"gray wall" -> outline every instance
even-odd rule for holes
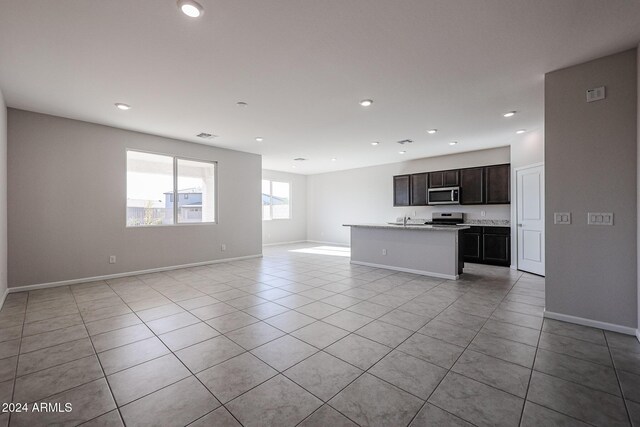
[[[544,129],[537,129],[526,133],[520,137],[520,135],[516,135],[517,138],[511,143],[510,150],[511,164],[512,168],[516,168],[542,162],[544,161]]]
[[[7,288],[7,111],[2,92],[0,90],[0,304],[1,304],[3,296]]]
[[[269,170],[262,170],[263,179],[286,182],[290,182],[291,200],[291,218],[287,220],[273,220],[263,221],[262,228],[263,244],[272,244],[289,242],[306,241],[307,237],[307,176],[303,175]]]
[[[637,162],[638,174],[638,189],[640,189],[640,55],[637,55],[637,80],[638,86],[637,95],[637,144],[638,158]],[[638,319],[636,336],[640,341],[640,269],[638,269],[637,290],[637,313]],[[638,195],[637,199],[638,219],[637,224],[640,224],[640,192],[637,192]],[[638,247],[640,247],[640,228],[638,228]],[[638,251],[638,261],[637,265],[640,265],[640,251]],[[638,52],[640,52],[640,43],[638,46]]]
[[[261,254],[261,216],[260,209],[261,156],[222,149],[25,111],[8,109],[8,196],[9,286],[29,285],[251,255]],[[125,228],[126,176],[126,148],[218,161],[218,224],[203,224],[140,228]],[[117,264],[108,264],[109,255],[117,255]],[[221,251],[221,243],[226,243],[226,252]]]
[[[637,324],[637,209],[636,205],[637,183],[636,167],[637,151],[637,77],[636,50],[635,49],[549,73],[545,77],[545,156],[546,192],[546,311],[635,328]],[[587,212],[614,212],[614,226],[587,226]],[[592,103],[586,103],[586,89],[606,85],[607,99]],[[572,212],[572,225],[553,225],[553,212]]]

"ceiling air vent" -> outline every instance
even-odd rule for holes
[[[215,138],[218,135],[215,135],[208,133],[203,132],[197,135],[196,136],[200,138],[207,139]]]
[[[295,161],[305,161],[308,159],[299,157],[297,158],[292,159]]]
[[[412,143],[414,141],[410,139],[405,139],[403,140],[397,141],[397,143],[403,145],[408,143]]]

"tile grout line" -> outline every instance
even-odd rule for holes
[[[440,314],[446,310],[454,304],[461,297],[466,294],[466,292],[459,296],[450,303],[437,314],[433,318],[429,319],[426,323],[416,330],[405,339],[396,346],[392,348],[393,349],[367,369],[363,371],[361,375],[360,375],[355,379],[344,387],[332,397],[332,399],[354,382],[366,373],[373,376],[398,389],[408,393],[416,397],[421,400],[423,399],[393,384],[392,384],[385,380],[369,372],[373,367],[377,365],[381,360],[393,351],[398,351],[402,353],[416,358],[432,364],[441,368],[441,367],[425,360],[409,354],[403,351],[398,349],[402,344],[414,336],[414,335],[419,333],[418,331],[428,324],[433,320]],[[409,425],[417,415],[427,403],[428,399],[442,381],[446,375],[441,379],[438,383],[424,402],[409,422]],[[420,296],[426,294],[435,289],[436,289],[448,281],[442,281],[437,285],[422,293],[416,296],[407,302],[411,302]],[[332,406],[327,402],[327,406],[328,405],[335,410],[340,413],[344,416],[350,419],[350,418],[341,412],[336,408]],[[447,369],[447,374],[449,371]],[[449,412],[445,410],[445,412]]]
[[[528,400],[527,400],[535,367],[539,346],[540,340],[542,336],[542,330],[544,327],[544,318],[542,326],[541,324],[541,329],[538,335],[538,339],[536,345],[531,370],[529,374],[529,378],[527,383],[527,387],[525,393],[524,401],[519,420],[519,425],[521,425],[523,419],[525,407]]]
[[[80,315],[83,321],[83,326],[91,344],[92,348],[94,352],[94,356],[98,362],[103,375],[104,380],[108,388],[112,399],[121,420],[125,426],[124,419],[119,408],[109,381],[107,380],[107,376],[101,361],[96,350],[93,342],[86,327],[86,325],[81,313]],[[76,307],[80,310],[77,306],[77,301],[75,295],[71,289],[69,289],[76,303]],[[100,414],[94,419],[99,417],[111,411],[112,410]],[[86,422],[91,420],[87,420]]]
[[[25,303],[25,309],[22,324],[20,342],[18,348],[18,352],[16,361],[16,365],[14,373],[13,384],[12,389],[11,400],[13,403],[15,396],[15,390],[17,379],[17,373],[18,367],[20,360],[20,352],[22,344],[22,334],[24,331],[24,327],[26,319],[26,312],[28,304],[29,298],[28,292]],[[7,422],[7,425],[10,425],[13,414],[13,412],[10,412]]]
[[[622,400],[627,416],[630,425],[634,425],[631,417],[625,396],[616,366],[606,334],[603,330],[604,339],[607,346],[608,351],[612,362],[613,368],[616,378],[617,383],[620,391],[620,396]]]
[[[320,349],[311,355],[296,363],[290,367],[289,367],[283,371],[280,371],[274,367],[271,367],[274,369],[279,373],[270,378],[253,387],[239,395],[235,397],[227,403],[228,403],[249,392],[260,385],[263,384],[270,379],[278,375],[282,375],[289,380],[300,387],[304,390],[320,400],[323,403],[315,410],[301,421],[299,422],[302,422],[309,417],[323,406],[326,405],[330,406],[331,408],[335,410],[339,413],[344,416],[348,419],[350,419],[349,417],[342,413],[338,410],[329,405],[328,401],[325,402],[323,399],[321,399],[310,391],[300,385],[290,378],[283,374],[285,373],[283,372],[301,363],[316,354],[320,352],[323,352],[344,362],[362,371],[359,375],[346,385],[333,395],[332,398],[334,397],[342,391],[352,383],[354,382],[368,371],[368,369],[369,369],[375,365],[375,363],[371,367],[366,370],[362,370],[362,369],[354,365],[349,362],[344,360],[337,356],[334,356],[333,354],[325,352],[325,349],[331,345],[332,345],[341,340],[348,337],[350,335],[354,334],[358,335],[355,332],[358,330],[363,328],[374,321],[378,320],[380,318],[376,319],[372,319],[371,321],[359,328],[355,331],[349,331],[334,325],[327,323],[328,325],[336,327],[345,331],[349,333],[348,334],[322,349]],[[434,287],[420,294],[421,295],[428,292],[429,290],[434,289],[444,282],[444,281]],[[342,310],[325,317],[329,317],[340,312],[341,311],[348,311],[346,308],[344,309],[340,309]],[[269,367],[270,365],[266,362],[251,353],[254,357],[256,357],[264,363],[266,363]],[[394,347],[381,358],[383,358],[396,348]],[[398,346],[411,337],[413,334],[409,335],[404,341],[399,344],[398,345]],[[299,340],[300,339],[294,336],[289,333],[285,333],[291,336],[294,338]],[[306,325],[293,331],[291,332],[294,332],[298,330],[303,328],[309,325]],[[300,340],[307,344],[317,348],[311,344],[307,343],[303,340]],[[322,320],[316,319],[316,322],[312,322],[315,323]],[[392,384],[390,384],[394,387],[398,387]],[[367,300],[363,300],[359,302],[365,301],[369,301]],[[373,341],[377,343],[378,343],[378,342],[374,340],[371,341]],[[396,310],[395,309],[395,308],[391,310],[390,311]],[[297,311],[294,309],[289,309],[292,310]],[[380,317],[384,316],[386,313],[381,316]],[[415,334],[418,331],[414,331]],[[275,339],[282,338],[280,337],[279,337]],[[379,344],[385,345],[381,343],[380,342]],[[369,338],[363,337],[364,338],[368,339]],[[267,344],[266,342],[265,344],[261,344],[263,345]],[[386,276],[384,277],[388,277],[390,276]],[[378,294],[376,296],[380,294],[378,292]],[[369,316],[365,316],[363,317],[367,317]],[[416,297],[413,298],[417,298],[417,295]],[[256,347],[257,348],[261,346]],[[399,286],[401,285],[396,285]],[[317,300],[320,301],[322,300]],[[356,312],[351,312],[354,313]],[[358,314],[360,313],[355,313]],[[271,316],[274,317],[276,316]],[[394,326],[396,325],[391,325]],[[223,363],[225,362],[220,362]]]
[[[452,369],[460,358],[466,351],[485,325],[490,319],[493,314],[508,295],[511,290],[515,286],[522,276],[521,272],[516,280],[511,285],[508,290],[492,312],[483,323],[474,336],[464,348],[456,359],[446,373],[430,393],[425,402],[411,420],[408,425],[412,423],[425,405],[429,404],[433,405],[446,412],[458,418],[473,424],[473,423],[433,403],[430,403],[429,400],[435,392],[452,370]],[[482,384],[504,392],[504,391],[474,379],[470,378],[472,380]],[[467,293],[463,294],[451,304],[451,305],[461,297]],[[468,378],[466,375],[462,375]],[[457,374],[454,370],[453,372]],[[524,401],[523,406],[524,408]]]
[[[446,282],[444,281],[441,282],[437,285],[429,289],[429,290],[422,293],[420,295],[422,295],[429,292],[429,291],[434,289],[438,287],[444,283]],[[449,306],[445,307],[441,312],[445,310],[456,301],[461,297],[463,296],[461,294],[459,297],[452,301],[449,305]],[[261,347],[260,346],[268,344],[268,343],[273,341],[282,337],[283,336],[275,338],[273,339],[275,340],[271,340],[267,342],[262,344],[259,346],[257,347]],[[341,311],[349,311],[353,313],[360,314],[360,313],[353,312],[349,310],[347,310],[348,308],[348,307],[344,309],[339,310]],[[293,311],[292,310],[297,312],[297,310],[295,309],[290,308],[285,306],[285,309],[286,307],[289,311]],[[267,319],[269,319],[267,318],[265,319],[264,319],[258,321],[262,321],[273,327],[274,326],[269,324],[269,323],[263,321]],[[404,282],[395,286],[396,287],[409,281],[411,281],[412,280],[408,280]],[[373,318],[375,319],[372,319],[369,323],[368,321],[367,325],[372,322],[378,319]],[[406,338],[408,339],[416,333],[418,332],[416,331],[415,330],[413,335],[412,333],[409,337]],[[305,304],[302,306],[310,304],[317,301],[321,301],[322,300],[318,300],[314,301],[310,302],[312,303]],[[357,330],[352,332],[350,331],[346,331],[349,332],[349,334],[355,334],[355,333]],[[247,393],[248,392],[254,388],[258,386],[257,384],[256,386],[249,390],[248,390],[244,393],[243,394]],[[279,374],[283,374],[281,373],[285,371],[280,372],[280,371],[276,369],[276,370],[278,373],[276,376]],[[240,309],[238,309],[232,306],[231,307],[239,311],[243,311]],[[365,370],[358,378],[366,372],[369,370],[367,370]],[[287,333],[283,331],[282,332],[286,333],[284,334],[286,335],[290,335],[291,337],[290,333]],[[394,275],[392,274],[394,273],[390,274],[386,276],[383,277],[388,277],[392,275]],[[375,296],[382,294],[378,292],[377,292]],[[392,311],[396,309],[398,309],[397,307],[395,308],[391,308],[393,309],[389,311]],[[247,350],[244,352],[249,352],[250,354],[251,350]],[[362,300],[359,302],[365,301],[369,301],[367,300]],[[412,299],[414,299],[418,297],[419,295],[417,295],[417,296]],[[434,319],[430,319],[427,323],[431,321],[432,320]],[[266,300],[269,302],[274,302],[272,301]],[[270,316],[269,318],[273,317],[276,317],[274,316]],[[392,350],[390,351],[392,351],[396,348],[392,348]],[[226,337],[226,335],[224,334],[220,334],[223,335]],[[361,326],[363,327],[367,326],[365,325]],[[303,327],[296,329],[297,330],[302,328]],[[295,337],[293,338],[297,339],[299,338]],[[401,342],[399,345],[398,343],[398,346],[402,344]],[[225,361],[221,362],[219,363],[224,363]],[[337,313],[333,313],[336,314],[340,312],[335,312]],[[309,391],[305,389],[305,391],[306,391],[308,392]],[[362,328],[358,328],[358,331],[360,329]],[[297,363],[299,363],[303,362],[301,361],[299,362]],[[340,390],[341,392],[344,388]],[[204,322],[206,323],[206,321],[201,321]],[[316,354],[317,354],[317,352],[313,353]],[[371,283],[373,282],[369,282],[367,283]],[[216,317],[220,317],[222,316],[218,316]],[[314,322],[316,321],[312,322],[312,323],[316,323]],[[296,332],[294,331],[296,330],[292,331],[292,332]],[[343,337],[343,338],[347,338],[345,337],[347,336]],[[321,350],[319,351],[323,351],[325,350]],[[217,364],[213,366],[219,365]],[[235,398],[233,399],[231,400],[235,400]],[[388,354],[391,352],[386,353]],[[308,356],[310,357],[313,355]],[[344,361],[347,363],[349,362]],[[174,303],[173,300],[172,303]],[[318,319],[315,320],[318,321]],[[252,355],[254,354],[252,353],[251,353]],[[254,357],[256,357],[255,354]],[[307,358],[303,359],[306,360],[306,359]],[[372,367],[368,368],[370,369]],[[240,396],[235,397],[237,398],[238,397]],[[321,399],[320,399],[321,401],[323,400]],[[380,279],[375,279],[378,280]],[[366,282],[365,285],[367,284]],[[188,286],[190,285],[185,285]],[[185,310],[188,311],[190,310]],[[167,317],[169,316],[164,316]],[[369,316],[364,316],[367,317]],[[153,319],[156,320],[158,319]],[[336,325],[331,325],[334,326]],[[240,329],[242,328],[237,328]],[[275,328],[278,329],[280,328]],[[154,334],[155,336],[155,331]],[[311,394],[313,395],[312,392]],[[388,290],[390,290],[389,288]],[[222,302],[224,302],[223,300]],[[357,302],[356,304],[358,304]],[[259,303],[258,305],[260,305]],[[302,307],[301,305],[300,307]],[[338,308],[340,308],[339,306]],[[381,315],[380,317],[382,317]],[[211,320],[210,318],[209,320]],[[305,326],[307,326],[306,324]],[[341,327],[340,329],[342,329]],[[228,360],[230,360],[229,358]],[[342,360],[341,358],[340,360]],[[207,369],[209,369],[208,367]],[[272,376],[271,378],[273,378]],[[396,387],[395,385],[394,387]],[[505,296],[506,298],[506,295]],[[137,316],[137,313],[136,314]],[[144,324],[144,321],[143,322]],[[374,341],[375,343],[375,340]],[[373,365],[372,366],[373,368]],[[346,386],[345,387],[346,389]]]
[[[203,415],[204,416],[216,410],[220,407],[224,407],[226,411],[230,413],[232,417],[242,425],[240,422],[226,407],[206,386],[197,376],[196,374],[192,372],[186,364],[167,346],[155,332],[148,327],[135,311],[131,310],[145,325],[151,332],[167,349],[185,368],[190,374],[189,376],[181,379],[170,384],[164,386],[158,389],[139,397],[138,398],[126,403],[124,406],[128,405],[134,402],[150,395],[173,385],[190,377],[194,377],[204,388],[220,405]],[[121,407],[115,402],[119,412],[121,413]],[[121,414],[122,422],[126,425],[124,419]],[[124,302],[130,310],[131,309],[128,304]],[[189,423],[192,423],[198,419],[193,420]]]
[[[366,301],[371,302],[370,299],[380,295],[384,295],[386,292],[390,292],[393,288],[391,288],[384,291],[385,292],[374,291],[375,293],[375,295],[366,300],[362,300],[355,304],[359,304],[361,302]],[[190,310],[185,309],[184,307],[180,306],[179,302],[173,301],[170,297],[166,297],[168,298],[170,302],[166,304],[176,304],[181,307],[181,309],[185,311],[190,313]],[[332,283],[338,283],[336,282],[329,282],[329,283],[312,286],[312,289],[320,289]],[[307,325],[302,326],[302,327],[288,333],[283,331],[285,335],[282,336],[282,337],[288,335],[294,338],[295,339],[300,339],[298,338],[293,336],[292,333],[302,328],[309,325]],[[360,329],[359,327],[356,331],[347,331],[348,333],[348,335],[342,338],[345,338],[350,335],[354,335],[354,334],[359,336],[357,333],[357,331],[365,327],[367,325],[363,325]],[[438,314],[438,315],[447,308],[451,305],[455,303],[457,301],[463,296],[467,294],[468,293],[466,293],[459,296],[444,309],[439,313]],[[363,286],[367,284],[372,283],[376,281],[384,278],[393,275],[393,273],[386,276],[373,279],[369,282],[365,283]],[[339,313],[341,311],[350,311],[348,312],[359,314],[361,313],[353,312],[351,310],[347,310],[350,308],[348,307],[344,308],[338,307],[337,308],[341,309],[337,312],[333,314],[335,314]],[[263,322],[273,327],[274,326],[265,321],[266,320],[272,317],[276,317],[274,316],[270,316],[270,317],[263,319],[257,319],[257,322]],[[366,324],[368,324],[374,321],[380,321],[386,323],[384,320],[379,320],[381,319],[379,318],[384,316],[384,313],[383,315],[376,318],[373,318],[371,321]],[[378,361],[368,369],[362,372],[358,377],[358,378],[364,374],[365,373],[369,372],[370,369],[378,363],[380,362]],[[211,294],[208,294],[204,293],[198,289],[196,288],[194,288],[190,285],[186,283],[185,282],[184,286],[188,286],[201,292],[205,295],[211,297]],[[391,348],[391,349],[388,353],[379,360],[381,360],[392,351],[394,351],[399,346],[403,343],[402,342],[395,347]],[[244,311],[247,307],[243,308],[245,309],[241,309],[231,306],[237,311],[235,312],[240,312],[244,313],[248,315],[249,314],[244,312]],[[299,308],[304,306],[304,305],[294,309],[288,307],[284,307],[287,308],[288,312],[293,311],[299,313],[297,310]],[[312,316],[309,317],[313,318],[313,322],[311,324],[315,323],[319,321],[323,321],[324,318],[320,319],[318,319]],[[400,308],[400,306],[396,307],[387,307],[392,309],[388,311],[390,312],[395,310],[399,310],[403,311]],[[162,292],[152,286],[151,286],[146,283],[144,283],[145,285],[150,287],[156,291],[162,294]],[[175,329],[171,331],[167,331],[167,333],[182,329],[193,325],[188,325],[180,328]],[[199,318],[199,322],[195,324],[202,323],[204,323],[211,327],[211,325],[208,325],[207,321],[205,321]],[[307,304],[304,304],[307,305],[317,302],[325,302],[322,300],[314,300]],[[390,384],[394,387],[401,389],[399,390],[407,391],[400,388],[382,379],[380,380],[383,381],[389,384]],[[254,293],[249,292],[244,296],[239,298],[243,298],[250,295],[257,295]],[[414,332],[406,338],[408,339],[413,336],[417,333],[420,333],[416,331],[412,331]],[[320,351],[324,351],[324,349],[317,349],[319,350],[315,352],[311,355],[309,357],[311,357],[316,354]],[[273,301],[274,300],[266,300],[262,303],[271,302],[279,305],[278,303]],[[221,334],[221,335],[226,337],[226,333],[234,331],[228,331],[225,333],[221,333],[214,328],[213,329],[215,330]],[[279,373],[275,375],[277,375],[281,374],[284,376],[283,372],[287,370],[285,369],[284,371],[275,370]],[[334,293],[334,295],[339,295],[343,293],[339,292],[329,291]],[[157,338],[160,339],[160,337],[152,330],[153,335]],[[300,361],[293,365],[291,366],[294,366],[299,363],[301,363],[308,358],[308,357],[304,359]],[[306,292],[304,291],[300,291],[298,292],[291,292],[291,294],[297,294],[301,292]],[[338,392],[337,391],[336,395],[346,388],[348,385],[346,386]],[[203,417],[212,412],[216,410],[217,408],[202,416]],[[502,301],[507,297],[509,293],[507,293],[503,298],[501,301]],[[142,324],[146,324],[145,325],[148,329],[148,324],[147,326],[146,322],[142,321]],[[394,288],[395,287],[400,286],[402,283],[398,284],[395,284]],[[277,289],[280,287],[272,286],[272,289]],[[349,289],[359,288],[360,286],[355,286]],[[251,353],[250,352],[253,350],[245,350],[245,354],[247,352]],[[435,318],[431,318],[427,323],[427,324],[433,320]],[[139,317],[136,312],[133,312],[133,314],[137,316],[139,319]],[[158,319],[154,319],[154,320],[158,320],[169,316],[165,316]],[[85,326],[85,330],[86,328],[86,321],[85,323],[83,319],[83,323]],[[431,288],[434,289],[440,286],[440,285],[435,286],[437,287]],[[172,353],[175,353],[170,349],[168,350]],[[350,290],[346,290],[342,292],[347,292]],[[306,316],[308,316],[307,314],[301,313]],[[282,338],[280,337],[276,338],[273,340],[277,339]],[[379,342],[374,339],[373,341],[375,342]],[[490,319],[490,315],[489,318],[488,317],[487,321]],[[509,322],[505,322],[503,323],[507,323],[511,324]],[[475,336],[478,336],[476,335],[480,332],[477,332]],[[226,302],[224,301],[220,301],[223,302],[226,304]],[[336,327],[335,325],[331,325],[331,326]],[[196,375],[192,373],[193,377],[194,376]],[[357,277],[359,275],[357,275],[353,277]],[[128,304],[126,303],[124,304],[128,306]],[[319,277],[317,276],[311,276],[314,277]],[[415,297],[411,299],[414,299],[418,296]],[[496,308],[492,313],[495,312]],[[192,345],[199,344],[197,343],[196,343]],[[268,343],[264,343],[263,345],[267,344]],[[121,298],[119,294],[117,295]],[[23,328],[24,326],[24,321],[23,323]],[[292,367],[290,367],[286,369],[289,369]],[[323,403],[324,404],[319,407],[321,407],[325,404]],[[345,278],[348,278],[346,275]],[[361,274],[365,274],[367,273],[363,273]],[[297,283],[299,282],[295,282],[293,283]],[[112,317],[116,317],[118,316],[114,316]],[[220,317],[222,316],[218,316],[216,317]],[[483,324],[487,322],[485,320],[485,322]],[[343,328],[337,327],[341,329]],[[372,338],[368,338],[366,339],[370,339]],[[129,344],[125,344],[123,345],[127,345]],[[95,349],[94,347],[94,351],[95,353]],[[225,362],[221,362],[219,363],[223,363]],[[451,369],[448,370],[448,371],[449,372]],[[406,283],[407,281],[403,282]],[[237,328],[239,329],[243,328],[241,327],[242,328]],[[447,323],[446,320],[445,323]],[[423,325],[422,325],[423,327],[425,326]],[[303,340],[302,340],[303,342],[305,341]],[[408,392],[408,393],[412,394],[409,392]],[[314,394],[312,393],[311,393],[312,395]],[[321,401],[323,400],[321,399],[320,399]],[[225,404],[221,405],[224,406],[224,405]],[[252,280],[254,279],[249,279]],[[289,279],[284,279],[287,280]],[[345,279],[340,279],[343,280]],[[410,281],[412,280],[407,280]],[[270,286],[272,285],[267,285]],[[287,285],[282,285],[285,286]],[[331,297],[326,297],[329,298]],[[522,303],[525,304],[527,303]],[[329,316],[324,316],[327,317]],[[102,320],[104,319],[99,319]],[[121,329],[123,328],[118,328]],[[275,328],[278,329],[280,328]],[[539,336],[538,339],[539,341]],[[135,341],[138,342],[140,341]],[[103,373],[104,375],[104,370]],[[372,375],[374,374],[369,374]]]

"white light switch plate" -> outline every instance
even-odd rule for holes
[[[569,212],[555,212],[554,215],[554,224],[559,225],[567,225],[571,224],[571,213]]]
[[[605,225],[612,226],[614,220],[613,218],[614,214],[612,213],[593,212],[589,212],[587,220],[588,225]]]

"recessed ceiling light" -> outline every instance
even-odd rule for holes
[[[380,144],[379,142],[371,142],[372,147],[373,146],[376,146]]]
[[[177,2],[178,6],[183,13],[188,16],[192,18],[196,18],[201,16],[204,12],[203,8],[200,4],[193,0],[178,0]]]
[[[521,130],[517,130],[516,133],[517,134],[522,134],[526,132],[526,130],[524,129],[519,129]]]
[[[337,161],[337,158],[332,158],[331,161],[333,162]]]
[[[291,167],[294,168],[294,169],[298,167],[294,165]]]
[[[243,101],[240,101],[236,103],[237,105],[241,107],[245,107],[249,105],[247,103]]]
[[[368,107],[372,105],[373,101],[374,100],[368,99],[364,99],[359,102],[361,106],[366,107]]]
[[[406,153],[406,151],[399,151],[399,155],[400,153],[401,155]]]
[[[115,105],[118,109],[126,111],[132,108],[130,105],[122,103],[115,103]]]
[[[453,146],[454,145],[458,144],[458,141],[451,141],[453,142],[449,142],[449,145]]]
[[[516,111],[509,111],[511,112],[504,113],[503,116],[507,118],[514,116],[516,113]]]
[[[430,134],[435,134],[437,131],[437,129],[431,129],[426,132]]]
[[[262,137],[257,137],[254,139],[258,142],[261,142],[265,139]]]

